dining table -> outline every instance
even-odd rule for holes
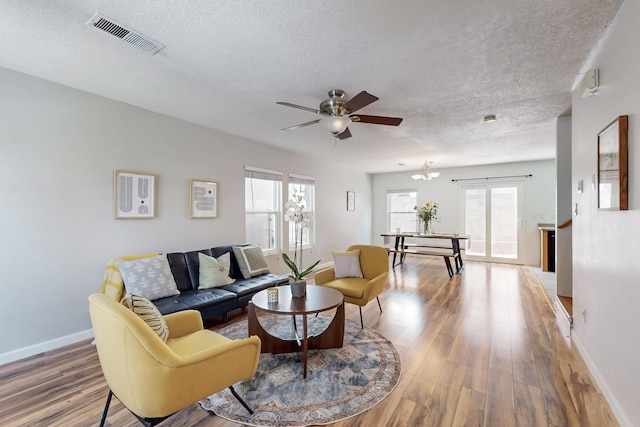
[[[459,234],[455,233],[414,233],[399,232],[395,233],[382,233],[381,236],[385,238],[393,238],[394,242],[393,247],[386,246],[389,254],[393,253],[393,268],[404,263],[407,254],[415,255],[436,256],[442,256],[444,260],[450,279],[456,274],[461,274],[464,267],[462,256],[462,252],[464,249],[461,244],[470,239],[470,235]],[[453,258],[455,267],[451,264],[451,258]],[[400,259],[396,262],[397,256]]]

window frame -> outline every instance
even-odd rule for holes
[[[312,223],[307,234],[308,238],[308,242],[302,244],[302,249],[309,249],[314,247],[316,243],[315,234],[316,217],[315,204],[315,178],[307,176],[290,173],[288,174],[287,191],[287,200],[289,200],[293,197],[295,188],[291,188],[297,185],[305,185],[310,189],[310,193],[309,197],[305,197],[306,204],[305,211],[311,213],[312,217]],[[292,229],[295,227],[293,223],[289,222],[286,228],[287,232],[288,251],[293,251],[295,248],[292,241]]]
[[[280,253],[283,246],[282,228],[282,192],[283,174],[282,172],[245,165],[245,240],[249,243],[254,243],[261,247],[265,255],[270,255]],[[264,248],[260,242],[248,242],[249,229],[249,225],[254,223],[254,221],[250,221],[248,217],[265,214],[274,216],[273,221],[269,221],[269,225],[268,229],[273,232],[273,247]],[[253,192],[253,186],[249,190],[248,185],[253,184],[252,180],[260,180],[272,182],[273,188],[273,198],[272,203],[273,209],[251,209],[248,205],[249,198],[247,192],[249,191]],[[251,200],[255,204],[255,198],[252,192]],[[270,241],[272,236],[267,236],[267,240]]]
[[[393,233],[398,230],[391,230],[391,214],[405,214],[410,213],[415,215],[415,211],[413,207],[411,207],[411,210],[405,211],[391,211],[390,195],[399,194],[410,193],[414,194],[414,206],[417,206],[417,201],[418,189],[388,189],[386,195],[386,228],[388,233]],[[410,230],[400,230],[403,232],[411,232],[415,230],[415,226]]]

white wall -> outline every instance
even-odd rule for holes
[[[418,205],[430,201],[439,203],[438,217],[439,221],[433,224],[436,232],[450,232],[463,229],[459,224],[459,185],[466,182],[452,182],[452,179],[461,179],[524,175],[532,174],[532,177],[526,178],[525,183],[524,247],[521,256],[524,264],[540,266],[540,237],[537,223],[555,223],[555,160],[546,161],[528,162],[444,169],[433,168],[442,174],[436,179],[428,181],[416,181],[410,178],[414,171],[374,175],[373,184],[373,230],[372,240],[378,244],[382,244],[383,240],[379,235],[387,231],[386,204],[386,195],[388,190],[401,189],[418,189]]]
[[[370,243],[372,176],[274,148],[59,85],[0,68],[0,269],[2,273],[0,307],[0,364],[91,335],[87,296],[99,289],[106,263],[113,257],[135,253],[183,251],[244,242],[244,165],[249,165],[316,177],[316,247],[304,259],[332,262],[331,251],[342,250],[352,243]],[[113,173],[116,168],[158,175],[157,218],[150,220],[113,220]],[[189,220],[189,182],[192,178],[213,180],[219,183],[219,218]],[[346,211],[346,190],[356,191],[356,211]],[[278,256],[268,259],[274,272],[286,273],[286,268]]]
[[[640,149],[640,85],[637,80],[640,73],[640,58],[637,47],[640,31],[637,21],[640,16],[640,2],[625,0],[603,44],[591,63],[585,64],[589,68],[598,68],[600,73],[600,88],[594,97],[582,98],[579,89],[574,90],[572,104],[572,130],[573,188],[580,179],[584,180],[586,189],[581,195],[573,191],[574,202],[578,202],[578,215],[573,216],[573,288],[574,338],[622,425],[640,425],[640,406],[637,401],[640,390],[640,329],[637,315],[640,304],[640,190]],[[629,115],[629,211],[597,211],[596,191],[590,189],[591,176],[597,172],[597,134],[618,115]],[[580,315],[584,309],[587,315]]]

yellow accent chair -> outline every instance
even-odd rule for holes
[[[381,314],[382,310],[379,297],[387,283],[389,268],[388,254],[386,249],[380,246],[362,245],[352,245],[347,250],[348,252],[360,249],[360,255],[359,260],[363,278],[355,278],[351,277],[335,279],[335,267],[327,268],[316,273],[315,280],[316,285],[326,286],[340,291],[344,296],[345,302],[355,304],[359,306],[360,313],[361,327],[364,328],[362,315],[362,307],[376,297]]]
[[[252,413],[250,408],[231,386],[237,382],[254,377],[258,364],[261,346],[260,339],[255,336],[244,339],[232,340],[209,330],[204,329],[200,313],[194,310],[187,310],[163,316],[170,332],[166,343],[138,316],[120,303],[102,293],[89,295],[89,309],[98,355],[104,376],[110,389],[100,425],[104,425],[113,394],[146,426],[154,426],[177,412],[222,389],[229,387],[232,393],[248,411]]]

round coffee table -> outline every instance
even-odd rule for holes
[[[308,285],[306,289],[306,297],[292,298],[290,286],[278,286],[278,302],[270,303],[267,299],[267,290],[260,291],[253,296],[251,302],[248,306],[248,323],[249,335],[257,335],[261,340],[261,352],[277,354],[302,351],[303,377],[307,377],[307,358],[309,349],[326,349],[343,347],[345,316],[343,294],[333,289],[322,286]],[[279,315],[292,316],[295,329],[295,315],[302,315],[303,333],[299,340],[285,340],[270,334],[264,329],[258,320],[257,311],[263,311]],[[307,324],[307,315],[314,314],[330,310],[336,308],[336,314],[327,328],[319,335],[308,337]]]

